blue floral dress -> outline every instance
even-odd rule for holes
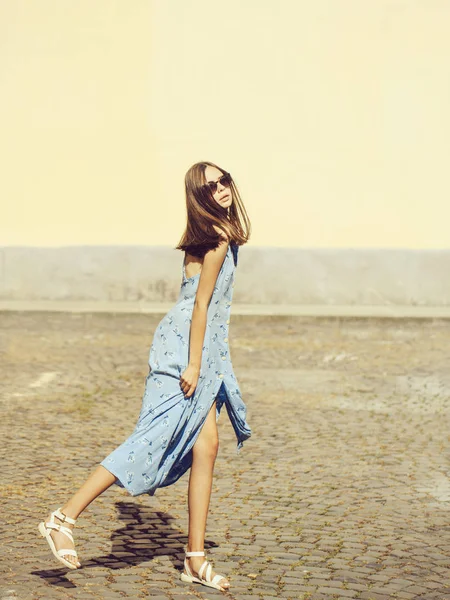
[[[217,421],[224,403],[237,439],[237,454],[243,445],[243,441],[251,437],[251,430],[246,420],[247,411],[233,370],[228,342],[230,312],[239,247],[232,240],[218,275],[207,313],[207,323],[202,354],[200,375],[194,392],[190,398],[186,397],[180,386],[180,376],[188,366],[191,319],[200,273],[187,278],[183,261],[181,289],[177,302],[157,325],[149,355],[149,373],[146,379],[141,411],[135,429],[128,439],[119,446],[100,463],[117,478],[116,484],[127,489],[132,496],[144,494],[154,495],[157,488],[174,484],[192,465],[192,448],[215,399]]]

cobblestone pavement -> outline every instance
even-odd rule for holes
[[[2,437],[0,599],[76,598],[87,599],[151,598],[164,600],[185,598],[286,599],[450,599],[450,449],[450,321],[233,316],[229,335],[232,360],[246,403],[253,434],[237,456],[235,436],[225,410],[218,421],[220,442],[207,528],[206,549],[216,571],[229,577],[232,587],[225,593],[179,581],[187,529],[187,474],[173,486],[159,489],[154,497],[132,497],[115,485],[88,507],[77,523],[74,534],[83,568],[75,571],[60,567],[36,529],[39,521],[63,503],[98,463],[132,431],[139,413],[152,335],[161,315],[86,314],[1,312],[1,433]]]

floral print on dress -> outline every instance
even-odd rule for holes
[[[236,436],[238,453],[252,432],[246,419],[247,411],[233,369],[228,342],[230,316],[235,275],[239,247],[231,241],[218,275],[207,314],[207,324],[201,362],[200,376],[193,394],[190,398],[185,397],[180,385],[180,376],[188,366],[190,331],[193,310],[200,274],[187,278],[183,263],[180,293],[176,303],[157,325],[149,353],[149,373],[146,378],[140,414],[134,430],[129,437],[100,463],[117,477],[116,484],[127,489],[132,496],[143,494],[154,495],[157,489],[175,483],[192,465],[192,448],[215,399],[217,420],[224,404]]]

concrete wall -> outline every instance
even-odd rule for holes
[[[292,301],[346,302],[448,302],[447,264],[450,245],[450,177],[450,80],[448,76],[450,3],[445,0],[379,0],[365,3],[358,0],[229,0],[225,3],[208,0],[17,0],[0,2],[0,159],[2,167],[0,237],[3,265],[1,297],[163,297],[172,295],[182,255],[168,250],[178,243],[185,225],[183,177],[190,165],[201,159],[213,160],[232,172],[240,189],[253,226],[252,238],[242,254],[243,271],[237,296],[278,302],[282,288]]]
[[[239,257],[233,301],[244,304],[303,305],[375,305],[450,306],[450,251],[386,249],[306,249],[243,247],[239,250]],[[0,300],[43,300],[172,303],[178,298],[182,275],[181,252],[165,247],[67,247],[58,249],[28,248],[1,248]]]

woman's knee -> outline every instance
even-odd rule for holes
[[[196,442],[193,447],[193,451],[194,455],[202,458],[203,459],[213,460],[217,457],[219,445],[219,439],[217,435],[209,435],[198,438]]]

